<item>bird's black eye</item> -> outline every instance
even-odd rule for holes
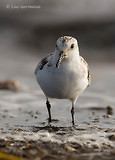
[[[71,44],[71,48],[74,48],[74,44]]]

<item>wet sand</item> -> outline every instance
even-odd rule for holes
[[[73,127],[71,123],[70,104],[71,103],[67,104],[66,100],[53,100],[52,103],[53,105],[52,110],[53,122],[49,126],[47,119],[48,116],[47,111],[45,104],[45,99],[42,93],[38,88],[38,90],[32,89],[34,90],[25,90],[16,92],[11,90],[1,90],[0,93],[1,97],[0,102],[0,120],[1,124],[0,131],[0,160],[3,157],[11,157],[9,159],[13,159],[18,160],[19,157],[26,159],[39,159],[43,160],[47,159],[54,160],[60,159],[65,160],[84,159],[88,159],[92,158],[94,160],[102,159],[103,160],[108,159],[106,160],[114,159],[115,153],[115,130],[114,126],[115,118],[114,107],[109,106],[109,108],[105,105],[100,106],[96,105],[88,106],[90,105],[90,101],[93,97],[93,101],[94,105],[97,101],[103,101],[103,97],[99,97],[95,98],[92,92],[92,96],[87,92],[79,98],[78,108],[76,104],[76,114],[75,112],[76,120],[76,125]],[[12,158],[12,156],[16,156]]]

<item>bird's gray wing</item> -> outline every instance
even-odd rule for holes
[[[88,85],[89,86],[91,82],[91,76],[89,71],[89,67],[88,64],[82,56],[80,56],[81,61],[86,65],[87,69],[87,73]]]
[[[38,70],[42,70],[46,63],[47,64],[49,62],[49,58],[51,58],[53,54],[54,53],[49,53],[51,54],[46,55],[46,57],[45,57],[40,61],[35,70],[35,73],[36,75]]]

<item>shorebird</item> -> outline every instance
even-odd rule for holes
[[[46,97],[46,104],[48,111],[49,117],[48,119],[50,123],[51,121],[51,113],[50,108],[51,110],[51,105],[49,99],[51,98],[64,99],[68,99],[72,102],[71,113],[73,126],[75,124],[74,121],[74,112],[75,104],[77,99],[85,89],[89,85],[91,80],[87,62],[84,59],[84,58],[79,55],[79,49],[77,40],[75,38],[68,36],[64,36],[59,38],[56,42],[56,47],[53,53],[46,55],[37,66],[35,70],[36,77],[37,81],[44,93]]]

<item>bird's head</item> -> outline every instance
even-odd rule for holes
[[[61,60],[67,59],[72,60],[70,59],[77,58],[75,57],[79,55],[79,53],[78,44],[76,39],[72,37],[68,36],[63,36],[65,37],[61,37],[57,40],[56,45],[55,54],[58,60],[57,59],[56,67],[60,68],[59,67],[61,63],[63,61]]]

